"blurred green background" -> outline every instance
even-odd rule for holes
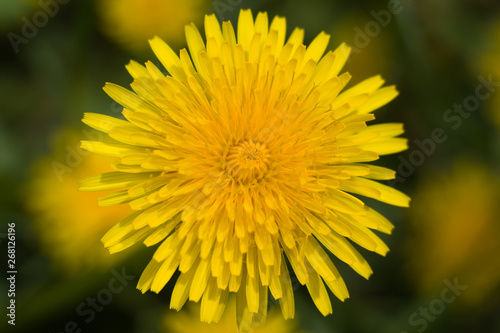
[[[311,0],[236,0],[196,1],[124,0],[60,1],[0,0],[1,61],[0,66],[0,183],[1,187],[0,226],[2,265],[7,272],[7,222],[16,224],[16,330],[25,332],[167,332],[162,322],[174,314],[168,307],[173,281],[158,295],[150,292],[142,295],[134,286],[155,249],[138,245],[110,258],[98,240],[126,212],[97,207],[96,198],[76,191],[78,179],[110,168],[102,161],[95,161],[77,146],[86,135],[96,135],[80,123],[84,112],[97,112],[120,117],[121,108],[100,89],[107,80],[127,87],[132,81],[124,67],[132,59],[142,63],[150,60],[158,64],[146,41],[158,33],[177,50],[184,47],[183,25],[195,21],[201,31],[204,14],[215,12],[219,19],[236,21],[240,7],[286,17],[289,33],[296,25],[305,29],[306,45],[321,31],[331,34],[330,50],[344,41],[354,48],[345,70],[353,74],[352,84],[379,73],[401,92],[397,99],[375,113],[378,122],[404,122],[410,150],[382,158],[378,163],[398,171],[398,179],[390,184],[413,198],[410,209],[394,208],[374,201],[368,202],[397,226],[391,236],[382,235],[391,250],[386,258],[361,250],[375,274],[367,282],[340,261],[336,261],[352,296],[344,304],[332,296],[334,314],[325,318],[317,311],[304,286],[295,290],[298,326],[307,332],[500,332],[500,174],[500,3],[496,0],[333,1]],[[0,280],[2,308],[7,308],[7,280]],[[14,330],[3,314],[0,324],[0,332]],[[105,300],[94,307],[92,299]]]

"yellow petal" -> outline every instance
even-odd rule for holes
[[[320,60],[324,53],[328,45],[329,40],[331,36],[323,32],[321,32],[309,45],[307,48],[304,59],[305,63],[306,62],[311,59],[317,62]]]
[[[376,139],[369,143],[365,143],[358,146],[366,151],[370,151],[375,153],[378,155],[384,155],[397,153],[408,149],[408,140],[404,138],[379,138],[381,139]]]
[[[279,280],[281,285],[281,289],[283,292],[282,296],[279,300],[283,316],[286,319],[290,319],[294,318],[295,311],[295,307],[293,291],[290,278],[286,264],[283,257],[281,260],[281,273],[279,276]]]
[[[150,289],[151,284],[157,272],[161,265],[161,263],[153,259],[152,259],[146,267],[141,275],[141,276],[138,282],[137,287],[143,293]]]
[[[143,229],[136,230],[132,232],[126,236],[122,238],[119,242],[114,245],[108,247],[109,252],[112,254],[118,252],[119,252],[132,246],[141,241],[145,238],[151,233],[151,229],[147,228],[141,228]]]
[[[217,278],[210,278],[207,288],[206,292],[205,292],[201,301],[200,316],[201,321],[208,323],[217,322],[220,318],[218,310],[222,300],[224,303],[227,298],[227,291],[222,290],[217,287]]]
[[[122,87],[112,83],[106,83],[103,89],[109,96],[124,107],[128,109],[133,111],[137,110],[141,110],[155,114],[161,112],[155,105],[147,101],[136,94]]]
[[[111,130],[119,128],[131,130],[135,130],[137,128],[126,121],[112,117],[100,114],[92,113],[84,113],[84,117],[81,121],[93,128],[105,133],[109,133]]]
[[[283,48],[286,35],[286,19],[283,17],[275,16],[272,21],[270,27],[269,31],[273,31],[273,30],[277,32],[277,38],[276,51],[275,49],[276,55],[280,53],[282,48]]]
[[[261,35],[261,40],[264,42],[267,36],[269,27],[268,16],[266,12],[259,12],[256,17],[255,22],[255,33],[257,33]]]
[[[254,312],[254,313],[258,312],[259,308],[259,287],[260,283],[258,271],[256,270],[254,274],[255,277],[252,278],[251,276],[247,275],[246,278],[246,293],[247,305],[250,312]]]
[[[215,40],[219,48],[221,47],[223,39],[220,25],[214,13],[210,15],[205,15],[205,32],[207,39],[212,38]]]
[[[359,177],[353,177],[352,182],[353,185],[356,184],[356,186],[351,188],[350,192],[356,193],[370,197],[374,198],[380,201],[397,206],[404,207],[408,207],[409,205],[410,198],[406,195],[399,191],[386,185],[367,179]],[[374,195],[367,189],[373,189],[378,191],[380,195]]]
[[[333,53],[335,57],[334,59],[334,63],[330,71],[329,76],[336,76],[338,75],[345,64],[346,63],[351,51],[351,48],[349,47],[344,43],[342,43]]]
[[[175,284],[175,286],[172,292],[170,304],[170,309],[180,310],[187,300],[192,282],[193,282],[193,278],[196,271],[196,266],[185,273],[181,273]]]
[[[125,155],[144,152],[145,150],[140,148],[136,148],[129,145],[119,144],[106,143],[98,141],[81,141],[81,148],[82,148],[91,152],[97,153],[102,155],[114,157],[119,157]]]
[[[334,281],[325,281],[325,282],[329,288],[334,294],[334,295],[342,301],[350,297],[346,286],[342,278],[341,278]]]
[[[185,30],[186,34],[186,38],[190,54],[196,69],[200,70],[199,55],[201,51],[206,51],[204,42],[198,30],[192,22],[190,25],[186,25]]]
[[[186,75],[183,69],[179,58],[171,48],[168,44],[158,37],[154,37],[153,39],[149,40],[150,45],[156,56],[160,61],[168,72],[175,78],[182,81],[186,80]]]
[[[120,172],[108,172],[110,173],[97,174],[83,179],[78,182],[80,191],[101,191],[117,189],[135,185],[147,180],[158,175],[157,173],[150,173],[128,174]]]
[[[241,9],[239,15],[237,32],[238,36],[238,44],[242,45],[243,49],[248,52],[250,48],[250,43],[254,35],[255,31],[253,17],[250,9],[245,10]]]
[[[144,77],[149,77],[149,73],[147,69],[146,68],[135,61],[130,61],[128,65],[125,66],[127,70],[134,79],[138,79]]]
[[[332,313],[332,309],[331,302],[329,298],[328,293],[321,278],[314,270],[309,264],[305,264],[309,271],[309,280],[306,285],[309,292],[316,306],[323,315],[325,316]]]
[[[162,263],[155,276],[151,285],[151,291],[159,293],[168,282],[171,278],[177,269],[179,265],[179,260],[178,262],[177,258],[175,254],[170,256]]]
[[[116,191],[112,193],[102,196],[98,199],[98,205],[102,207],[104,207],[118,205],[129,202],[134,199],[130,197],[127,190],[122,190],[120,191]]]
[[[395,86],[389,86],[377,90],[370,96],[369,100],[365,102],[362,106],[357,109],[361,113],[367,113],[377,109],[383,106],[391,101],[398,96],[399,92],[397,91]]]
[[[125,237],[130,234],[134,231],[133,224],[134,219],[139,215],[139,211],[128,216],[124,219],[115,225],[102,237],[101,241],[105,247],[109,247],[114,245],[121,241]]]
[[[313,237],[308,237],[305,252],[307,260],[317,273],[324,279],[328,281],[333,281],[340,277],[336,269],[328,255]]]
[[[189,299],[195,302],[198,302],[202,296],[204,292],[207,287],[209,277],[210,259],[204,259],[200,261],[200,262],[197,268],[196,267],[196,272],[193,278],[193,282],[192,282],[189,294]]]
[[[179,214],[177,216],[173,218],[167,223],[165,223],[156,229],[145,239],[143,243],[148,247],[154,245],[163,240],[168,236],[170,235],[170,234],[180,221],[181,218]]]

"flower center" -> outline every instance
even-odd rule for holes
[[[270,153],[268,148],[264,144],[258,143],[254,143],[251,139],[230,147],[228,153],[226,161],[227,161],[226,170],[235,180],[243,183],[252,182],[252,180],[258,181],[264,177],[269,168],[270,160]]]

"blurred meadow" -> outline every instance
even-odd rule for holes
[[[397,179],[385,182],[411,196],[410,209],[394,207],[371,200],[366,201],[396,225],[391,235],[381,235],[391,250],[386,257],[360,250],[375,271],[368,282],[334,257],[351,296],[344,303],[332,297],[333,315],[322,317],[303,285],[295,289],[297,327],[301,332],[324,333],[500,332],[500,2],[496,0],[393,0],[387,1],[265,0],[99,0],[81,1],[59,0],[0,0],[1,59],[0,64],[0,196],[0,244],[3,270],[7,272],[7,223],[16,223],[16,326],[8,325],[9,316],[1,315],[0,332],[109,332],[158,333],[179,332],[175,329],[199,318],[187,314],[198,311],[195,303],[177,313],[168,306],[174,280],[160,293],[142,293],[134,287],[156,247],[137,245],[111,256],[100,241],[105,232],[130,212],[128,207],[97,207],[97,199],[102,193],[78,192],[78,179],[110,170],[109,159],[98,158],[79,148],[79,140],[98,139],[99,134],[80,122],[86,111],[121,117],[122,108],[101,90],[107,81],[126,87],[133,81],[124,68],[130,60],[159,64],[147,41],[158,34],[177,51],[185,47],[184,25],[194,22],[202,32],[204,14],[215,13],[220,21],[231,20],[234,26],[240,9],[251,8],[254,15],[261,11],[286,17],[288,33],[298,26],[305,29],[306,46],[321,30],[331,35],[329,50],[344,42],[354,48],[345,70],[353,75],[350,85],[380,73],[389,85],[395,84],[401,95],[378,111],[374,123],[403,122],[410,147],[407,151],[382,158],[376,163],[397,171]],[[2,278],[0,285],[3,312],[7,307],[8,280]],[[202,332],[203,327],[194,325],[190,332]],[[268,331],[278,332],[276,322]],[[274,310],[280,317],[279,305]]]

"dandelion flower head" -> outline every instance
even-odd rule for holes
[[[205,17],[205,41],[194,25],[185,26],[189,52],[183,48],[178,55],[158,37],[150,41],[151,47],[170,75],[165,76],[151,61],[144,66],[132,61],[127,67],[134,80],[131,86],[134,92],[113,84],[107,84],[104,90],[124,107],[122,120],[96,114],[85,114],[83,121],[90,126],[108,134],[115,142],[109,143],[83,141],[82,148],[117,158],[113,165],[115,172],[91,177],[79,182],[82,190],[119,190],[101,200],[109,204],[129,204],[136,212],[112,228],[103,238],[104,245],[113,253],[142,240],[148,246],[161,243],[137,284],[140,290],[159,292],[176,271],[181,271],[171,295],[171,308],[180,309],[187,300],[201,301],[201,321],[217,322],[223,312],[229,292],[236,293],[239,328],[245,331],[245,325],[266,319],[268,291],[279,300],[284,318],[293,318],[295,310],[290,268],[300,283],[306,286],[315,304],[324,316],[331,313],[332,308],[327,288],[343,301],[349,296],[344,281],[324,248],[367,279],[373,271],[351,242],[384,256],[389,249],[371,229],[390,234],[393,225],[353,194],[369,197],[397,206],[408,206],[409,197],[376,181],[394,178],[394,172],[385,168],[362,163],[378,160],[379,156],[405,150],[407,145],[406,139],[396,137],[404,132],[401,124],[383,124],[367,126],[366,122],[375,119],[372,112],[398,95],[394,86],[382,87],[385,81],[379,76],[370,78],[349,89],[342,91],[351,78],[348,73],[339,74],[351,50],[344,44],[324,55],[330,37],[322,32],[307,47],[303,45],[304,30],[296,28],[286,40],[286,20],[276,16],[269,25],[267,13],[259,13],[254,20],[250,10],[241,10],[236,34],[230,22],[219,23],[213,14]]]

